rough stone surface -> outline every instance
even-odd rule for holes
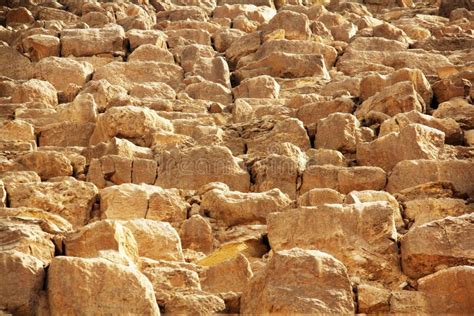
[[[315,250],[304,250],[297,248],[287,250],[277,251],[263,271],[251,280],[248,288],[243,294],[241,301],[241,313],[350,313],[354,312],[351,287],[345,266],[339,261],[329,254]],[[295,269],[287,269],[292,266]]]
[[[472,0],[278,0],[56,1],[0,0],[0,260],[0,314],[26,315],[215,314],[473,314],[472,294],[474,183],[474,52]]]

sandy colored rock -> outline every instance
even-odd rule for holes
[[[70,85],[81,87],[85,85],[85,83],[91,79],[92,74],[94,71],[93,67],[90,63],[75,61],[75,60],[57,57],[47,57],[40,60],[34,67],[34,76],[35,78],[47,81],[53,85],[58,91],[67,91]],[[68,74],[67,78],[64,77],[64,73]]]
[[[401,251],[402,267],[405,274],[413,278],[419,278],[435,272],[441,268],[467,264],[472,260],[474,255],[471,247],[472,241],[473,220],[474,214],[467,214],[456,217],[448,217],[412,228],[401,240]]]
[[[438,108],[433,113],[434,118],[449,118],[453,119],[460,124],[461,128],[469,129],[474,128],[474,122],[473,115],[474,111],[472,105],[462,99],[454,99],[440,104]]]
[[[124,227],[128,228],[133,235],[137,243],[138,251],[138,256],[158,260],[164,260],[179,261],[183,260],[183,256],[180,239],[178,234],[174,228],[169,223],[143,219],[135,219],[123,223]]]
[[[418,69],[402,68],[388,75],[374,74],[363,77],[360,83],[360,95],[361,99],[365,100],[386,88],[398,82],[407,81],[412,82],[414,88],[423,99],[425,104],[429,105],[433,96],[433,92],[429,82],[422,72]]]
[[[86,29],[75,29],[63,30],[61,33],[61,56],[91,56],[105,53],[116,54],[123,53],[123,43],[125,36],[125,34],[122,27],[116,25],[98,29],[94,28]]]
[[[298,247],[306,249],[319,249],[336,257],[347,266],[350,276],[356,275],[362,279],[380,282],[390,287],[394,287],[402,281],[398,260],[394,211],[387,203],[379,202],[371,202],[344,206],[337,204],[329,204],[312,207],[304,207],[288,212],[269,214],[268,221],[269,242],[274,251],[278,251]]]
[[[38,61],[44,58],[52,56],[60,56],[60,39],[55,36],[39,34],[35,34],[37,35],[32,35],[24,39],[22,43],[25,51],[28,53],[32,61]]]
[[[365,118],[371,112],[380,112],[388,115],[389,116],[393,116],[399,113],[408,112],[414,110],[421,112],[423,112],[425,108],[424,102],[414,88],[413,84],[410,82],[402,82],[396,83],[383,89],[377,94],[367,99],[356,112],[356,116],[360,119]]]
[[[444,133],[438,130],[419,124],[409,124],[397,133],[391,133],[384,136],[380,137],[373,141],[368,143],[359,143],[357,146],[357,160],[360,165],[368,165],[380,167],[386,171],[390,171],[399,161],[422,159],[430,159],[434,160],[438,159],[443,149],[444,141]]]
[[[330,115],[337,112],[348,113],[352,113],[354,108],[354,103],[351,99],[347,98],[339,98],[329,101],[312,102],[304,105],[298,109],[297,113],[297,117],[303,122],[305,126],[310,126],[313,124],[318,125],[319,121],[326,118]]]
[[[382,123],[380,127],[379,137],[392,132],[398,132],[406,126],[412,123],[416,123],[425,125],[439,130],[445,133],[445,141],[449,144],[458,144],[462,143],[462,131],[458,123],[454,120],[450,118],[438,118],[423,114],[417,111],[412,111],[398,114]]]
[[[280,86],[272,77],[263,75],[265,76],[260,76],[249,79],[243,80],[238,87],[234,88],[233,92],[236,99],[239,98],[278,98],[280,89]]]
[[[350,284],[345,266],[339,261],[329,254],[315,250],[305,250],[294,248],[289,250],[277,251],[263,271],[250,281],[249,286],[242,296],[241,301],[241,313],[352,313],[354,309]],[[289,266],[296,268],[288,270]]]
[[[283,29],[285,32],[285,38],[291,40],[308,40],[311,35],[311,31],[309,27],[309,20],[306,15],[300,13],[288,11],[281,11],[272,18],[268,23],[268,24],[261,28],[264,34],[267,34],[279,29]]]
[[[126,106],[111,108],[104,113],[98,116],[96,128],[90,139],[91,146],[108,140],[118,135],[132,140],[135,139],[142,139],[145,144],[151,141],[146,139],[149,138],[153,132],[162,130],[165,131],[172,131],[173,128],[170,122],[166,119],[161,117],[154,111],[147,108],[132,106]]]
[[[133,234],[130,230],[118,222],[109,220],[102,220],[87,225],[75,232],[68,235],[64,241],[65,249],[65,255],[69,256],[87,258],[101,257],[101,252],[106,251],[114,251],[133,264],[138,262],[138,247]]]
[[[35,151],[23,155],[16,160],[22,166],[24,170],[29,171],[35,171],[43,180],[47,180],[51,178],[62,176],[72,176],[73,172],[73,167],[70,160],[64,155],[60,153],[51,151]]]
[[[430,182],[443,181],[452,182],[456,190],[471,196],[474,194],[474,186],[470,180],[473,176],[474,169],[472,161],[454,160],[444,160],[440,161],[424,160],[408,160],[399,162],[393,169],[391,174],[388,178],[386,189],[388,192],[393,193],[418,185]],[[414,173],[418,177],[412,177]]]
[[[160,47],[152,44],[143,44],[134,50],[128,57],[128,61],[145,61],[152,60],[158,62],[168,63],[173,64],[174,60],[173,55],[165,48]]]
[[[327,188],[316,188],[310,190],[299,196],[297,202],[298,206],[315,206],[325,204],[342,204],[344,200],[344,195],[340,193],[335,190]]]
[[[303,172],[303,180],[300,193],[304,193],[314,188],[330,188],[345,194],[355,190],[381,190],[384,188],[388,178],[382,168],[376,167],[341,167],[329,165],[318,166],[318,165],[309,166],[309,167]]]
[[[259,60],[238,69],[235,73],[236,78],[240,81],[245,79],[263,75],[268,75],[273,77],[286,78],[290,78],[311,77],[315,76],[324,79],[328,79],[329,75],[326,68],[324,60],[321,55],[303,55],[274,52]]]
[[[180,233],[180,237],[183,248],[188,249],[199,251],[205,253],[210,253],[213,249],[214,240],[212,231],[212,227],[207,219],[199,215],[194,215],[184,221],[179,233]]]
[[[54,182],[28,183],[18,184],[9,191],[9,195],[11,207],[36,207],[60,215],[70,222],[75,227],[79,227],[85,225],[89,220],[92,207],[95,202],[98,191],[93,184],[76,180],[72,178],[66,178],[62,180]]]
[[[224,182],[232,189],[244,192],[248,191],[250,186],[248,173],[244,169],[239,166],[237,159],[233,157],[229,149],[219,146],[201,146],[180,151],[174,150],[165,154],[159,164],[158,175],[155,185],[158,185],[164,188],[177,187],[184,189],[197,189],[206,184],[212,182]]]
[[[0,246],[2,247],[2,251],[16,251],[32,256],[41,261],[44,266],[48,265],[54,257],[55,247],[51,239],[52,235],[42,230],[42,228],[32,220],[25,219],[22,221],[20,216],[19,219],[11,218],[2,218],[0,225],[0,233],[1,239]]]
[[[11,101],[14,103],[39,102],[43,104],[48,104],[52,106],[57,106],[58,102],[57,92],[53,85],[46,81],[34,79],[29,80],[15,86],[15,88],[11,96]]]
[[[290,205],[291,201],[288,196],[284,194],[278,189],[274,189],[260,193],[243,193],[235,191],[222,191],[218,189],[214,189],[205,193],[202,198],[201,208],[208,212],[210,217],[221,220],[229,226],[240,224],[259,223],[265,223],[267,215],[273,212],[282,211]]]
[[[62,315],[80,310],[86,313],[98,314],[113,313],[139,313],[155,315],[159,315],[159,309],[156,303],[151,283],[143,274],[132,268],[110,262],[104,259],[93,258],[57,257],[52,262],[48,272],[48,299],[51,315]]]
[[[439,311],[445,313],[470,313],[474,310],[474,306],[471,299],[472,295],[474,292],[473,287],[474,267],[466,265],[448,268],[422,278],[418,280],[418,290],[423,293],[426,294],[428,303],[432,312]]]
[[[31,63],[28,58],[24,56],[15,49],[11,47],[7,46],[0,46],[0,75],[8,77],[14,79],[28,79],[32,77],[32,73],[31,70],[27,70],[31,67]]]
[[[360,128],[360,123],[354,115],[347,113],[334,113],[318,121],[317,126],[315,145],[318,148],[337,150],[343,152],[355,152],[358,143],[364,140]]]
[[[43,287],[45,274],[43,263],[35,257],[16,251],[2,251],[0,254],[0,268],[3,272],[0,277],[0,305],[4,311],[14,314],[34,314],[36,310],[36,305],[39,299],[39,292]]]
[[[413,225],[417,226],[449,216],[455,217],[474,212],[474,206],[466,204],[466,201],[461,199],[449,198],[420,198],[404,202],[404,215],[410,220],[414,222]]]
[[[133,62],[113,62],[97,69],[94,74],[94,80],[98,80],[105,79],[113,85],[118,85],[128,90],[134,83],[159,82],[163,82],[174,88],[176,88],[183,79],[183,70],[178,66],[173,64],[150,61],[135,61]]]
[[[205,271],[202,283],[203,290],[213,293],[240,292],[245,290],[249,281],[253,275],[249,262],[245,256],[240,254],[236,257],[210,267]]]

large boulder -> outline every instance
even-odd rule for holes
[[[67,178],[60,181],[52,182],[30,183],[23,183],[16,185],[9,190],[10,203],[11,207],[36,207],[59,215],[68,220],[73,226],[78,227],[85,225],[90,218],[93,205],[95,204],[98,192],[97,188],[91,183],[76,180],[72,178]]]
[[[87,314],[113,314],[120,313],[158,315],[160,314],[151,283],[146,277],[135,269],[122,265],[113,263],[105,259],[96,258],[56,257],[52,262],[48,271],[48,296],[49,308],[51,315],[58,315],[71,314],[78,310]]]
[[[383,113],[389,116],[393,116],[399,113],[407,112],[415,110],[423,113],[425,109],[425,104],[423,100],[419,95],[415,89],[413,83],[406,81],[401,81],[403,82],[396,83],[383,89],[378,93],[364,101],[360,107],[356,112],[356,116],[360,119],[367,118],[370,112],[378,112]]]
[[[227,184],[231,189],[243,192],[249,191],[250,183],[250,177],[246,170],[239,165],[237,160],[232,154],[228,148],[220,146],[201,146],[182,150],[173,150],[170,152],[164,153],[159,164],[158,172],[158,176],[155,184],[165,188],[177,188],[196,190],[202,186],[211,182],[222,182]]]
[[[151,61],[133,61],[131,62],[111,62],[97,69],[94,75],[93,79],[96,80],[106,79],[109,83],[129,89],[136,83],[159,82],[163,82],[174,88],[178,87],[183,79],[184,74],[182,68],[174,64]]]
[[[474,230],[474,214],[471,213],[457,217],[448,217],[435,221],[430,222],[413,228],[401,239],[401,251],[402,267],[405,274],[413,278],[419,278],[435,272],[442,267],[446,267],[469,264],[474,258],[474,252],[472,248],[472,242]]]
[[[230,226],[241,224],[247,224],[266,223],[267,215],[273,212],[281,211],[288,207],[292,202],[288,197],[278,189],[273,189],[265,192],[257,193],[244,193],[233,191],[223,191],[219,189],[214,189],[205,193],[202,198],[201,204],[201,208],[209,213],[209,217],[221,220],[226,224]]]
[[[345,266],[339,261],[329,254],[315,250],[305,250],[294,248],[289,250],[277,251],[263,270],[251,280],[241,299],[241,313],[247,314],[252,313],[262,314],[277,313],[281,314],[294,313],[342,313],[346,314],[353,313],[354,309],[351,286]]]
[[[88,258],[107,256],[107,251],[112,251],[117,252],[118,256],[127,264],[133,264],[138,262],[138,253],[137,244],[131,231],[118,222],[109,220],[105,220],[92,223],[85,226],[73,233],[68,235],[64,241],[65,249],[65,255],[70,256]]]
[[[362,166],[356,167],[345,167],[329,165],[311,165],[303,172],[302,184],[300,189],[300,193],[304,193],[315,188],[328,188],[333,189],[345,194],[355,190],[359,191],[364,190],[383,190],[386,184],[387,178],[386,174],[383,169],[376,167],[366,167]]]
[[[287,212],[273,213],[268,216],[268,236],[270,245],[274,251],[286,250],[296,247],[307,249],[318,249],[334,256],[347,266],[350,275],[365,280],[376,281],[391,287],[397,287],[402,280],[401,272],[399,267],[396,237],[397,233],[394,220],[394,209],[385,202],[372,202],[348,205],[328,204],[311,207],[303,207]]]
[[[452,182],[455,188],[458,192],[474,196],[474,183],[470,180],[474,178],[474,162],[467,160],[406,160],[398,163],[393,169],[388,179],[386,190],[391,193],[395,193],[405,189],[430,182],[443,181]],[[412,176],[416,174],[416,177]]]
[[[34,77],[43,80],[47,81],[53,85],[58,91],[66,91],[71,87],[82,87],[90,80],[94,71],[92,64],[84,61],[76,61],[72,59],[56,57],[48,57],[40,60],[34,67]],[[64,76],[65,72],[69,75]]]
[[[39,298],[39,292],[43,289],[45,273],[43,263],[38,259],[30,255],[21,253],[17,251],[0,251],[0,270],[4,272],[0,276],[0,305],[2,310],[12,314],[31,315],[35,314]]]
[[[98,116],[96,127],[90,139],[90,144],[95,145],[101,142],[107,141],[118,135],[123,138],[127,138],[131,140],[136,140],[140,144],[151,144],[151,134],[156,131],[172,131],[173,127],[170,121],[160,116],[154,111],[148,108],[132,106],[124,106],[122,107],[114,107],[109,109],[104,113]]]
[[[142,184],[138,184],[124,183],[126,184],[117,185],[105,188],[100,191],[101,204],[100,209],[101,218],[127,220],[139,219],[166,220],[173,222],[178,222],[186,219],[187,209],[187,205],[181,197],[173,190],[167,190],[157,186]]]
[[[100,28],[74,29],[66,29],[61,32],[61,55],[65,57],[72,55],[77,57],[103,54],[124,55],[124,46],[125,34],[123,28],[118,25],[109,25],[108,27]]]
[[[177,232],[169,223],[152,220],[140,219],[132,220],[123,223],[124,227],[128,228],[133,235],[137,243],[139,256],[157,260],[164,260],[179,261],[183,260],[183,256],[180,239]]]
[[[401,129],[400,133],[391,133],[381,137],[371,142],[365,143],[359,143],[357,146],[357,160],[360,165],[367,165],[380,167],[386,171],[390,171],[397,163],[403,160],[430,159],[434,160],[438,159],[444,145],[444,133],[438,130],[419,124],[411,124]]]

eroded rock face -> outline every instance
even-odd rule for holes
[[[417,278],[422,277],[434,272],[440,268],[466,264],[472,260],[473,256],[473,252],[471,247],[472,231],[474,227],[473,222],[474,214],[468,214],[457,217],[447,217],[443,219],[431,222],[415,227],[405,235],[401,242],[402,266],[404,273],[413,278]],[[457,247],[451,247],[454,243]]]
[[[474,20],[473,5],[467,0],[277,0],[51,1],[3,1],[0,13],[0,313],[24,315],[113,314],[271,314],[402,314],[474,313],[472,302],[474,163],[474,85],[472,24]]]
[[[345,206],[338,204],[329,204],[312,207],[303,207],[291,211],[271,214],[268,218],[269,243],[275,251],[290,249],[296,247],[307,249],[319,249],[334,256],[343,262],[348,269],[350,275],[364,276],[372,281],[384,282],[387,286],[396,286],[396,282],[400,282],[401,272],[398,266],[395,222],[394,217],[394,210],[388,204],[381,202],[371,202]]]
[[[243,294],[241,301],[241,313],[352,313],[354,309],[350,284],[345,266],[339,261],[329,254],[315,250],[304,250],[297,248],[287,250],[277,251],[263,271],[252,279],[247,290]],[[288,270],[289,266],[296,268]]]
[[[154,315],[159,315],[159,309],[156,303],[152,286],[149,280],[142,274],[133,268],[113,263],[104,259],[93,258],[57,257],[52,262],[48,272],[48,295],[49,309],[52,315],[62,315],[79,310],[92,314],[111,313],[142,313]],[[64,279],[64,274],[68,276],[67,280]]]

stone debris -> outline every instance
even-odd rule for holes
[[[474,279],[474,59],[473,0],[266,0],[34,1],[0,1],[0,314],[27,315],[294,314],[474,314]]]

